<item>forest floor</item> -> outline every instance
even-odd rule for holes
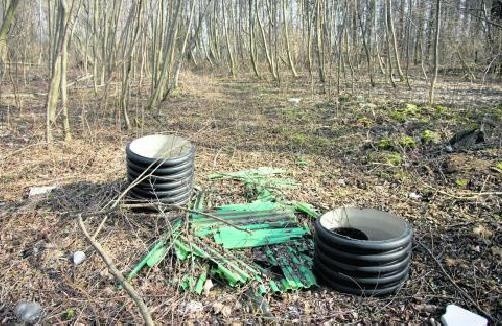
[[[163,104],[160,117],[146,115],[145,127],[128,132],[118,129],[110,113],[97,110],[104,100],[94,97],[92,88],[73,87],[70,94],[75,139],[69,143],[57,142],[48,147],[44,143],[45,117],[43,96],[3,97],[0,111],[0,324],[15,323],[14,308],[19,301],[35,301],[43,307],[43,324],[72,323],[96,324],[141,323],[141,318],[131,299],[118,287],[99,256],[85,240],[76,220],[77,213],[98,211],[126,187],[125,144],[142,133],[175,133],[190,139],[196,146],[196,185],[207,192],[213,205],[247,201],[244,186],[230,181],[212,181],[207,178],[210,173],[268,166],[284,168],[302,186],[284,191],[287,199],[307,201],[323,212],[346,205],[390,211],[406,218],[414,228],[414,240],[410,278],[397,294],[385,297],[360,297],[342,294],[323,287],[267,297],[269,313],[263,314],[247,306],[243,289],[231,288],[214,280],[216,285],[208,294],[201,296],[181,291],[169,281],[176,277],[177,265],[173,258],[142,272],[131,282],[152,310],[153,319],[158,323],[199,322],[249,323],[261,321],[284,323],[386,323],[437,324],[447,305],[454,304],[500,321],[502,317],[502,224],[502,136],[502,85],[461,83],[442,79],[438,84],[437,105],[431,107],[424,104],[427,97],[426,83],[416,81],[411,92],[401,85],[397,90],[387,86],[371,88],[360,83],[339,96],[314,94],[307,79],[275,83],[250,78],[234,79],[225,77],[185,74],[179,91]],[[108,219],[98,239],[121,271],[128,271],[163,232],[164,219],[158,216],[148,219],[122,209]],[[475,144],[447,145],[455,132],[479,126],[483,119],[487,120],[484,140]],[[30,186],[58,186],[48,197],[28,198]],[[36,81],[17,90],[23,94],[39,93],[45,82]],[[75,250],[84,250],[88,257],[82,265],[74,266],[70,258]],[[86,225],[93,232],[102,219],[98,216],[86,218]],[[130,103],[142,103],[137,93]]]

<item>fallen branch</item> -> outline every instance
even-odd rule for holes
[[[126,291],[131,298],[139,309],[142,316],[146,325],[154,325],[149,309],[146,305],[141,297],[127,281],[121,272],[115,266],[100,244],[93,238],[89,234],[83,222],[81,214],[78,214],[78,222],[80,227],[86,238],[96,250],[99,254],[107,266],[111,274],[118,280],[120,284]]]
[[[502,196],[502,192],[478,192],[480,193],[467,192],[451,193],[444,191],[438,189],[424,183],[424,186],[438,193],[449,196],[449,197],[461,200],[478,199],[479,197],[486,196]]]

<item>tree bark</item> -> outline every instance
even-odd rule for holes
[[[7,54],[7,37],[11,26],[14,21],[15,13],[16,9],[20,2],[20,0],[11,0],[11,1],[5,13],[4,17],[3,22],[0,28],[0,63],[6,62]]]
[[[296,78],[298,77],[297,73],[295,69],[294,63],[291,52],[288,31],[287,27],[288,25],[287,21],[286,8],[286,0],[282,0],[282,12],[284,28],[284,35],[285,39],[286,47],[288,62],[290,69],[294,77]]]
[[[440,25],[439,16],[440,18],[441,4],[441,0],[436,0],[436,10],[435,23],[436,27],[434,36],[433,53],[433,75],[431,79],[431,82],[429,94],[429,103],[431,106],[434,102],[434,89],[437,77],[438,69],[438,49],[439,43]]]
[[[261,21],[260,15],[258,9],[258,1],[260,0],[256,0],[255,5],[258,25],[260,29],[263,43],[264,45],[264,49],[266,57],[267,62],[269,67],[269,70],[272,76],[273,80],[277,80],[277,76],[275,72],[274,64],[271,57],[267,42],[263,25]]]
[[[396,67],[400,78],[402,80],[404,80],[404,75],[401,67],[398,49],[397,41],[393,22],[391,1],[390,0],[386,0],[386,9],[387,13],[386,18],[387,24],[387,28],[389,32],[389,41],[392,42],[396,63]],[[390,55],[390,53],[387,54]]]

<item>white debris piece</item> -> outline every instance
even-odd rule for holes
[[[442,316],[441,321],[444,326],[485,326],[489,324],[487,319],[469,311],[459,307],[455,305],[448,305],[446,309],[446,313]]]
[[[40,305],[36,303],[32,303],[22,302],[15,307],[15,314],[17,318],[26,323],[33,324],[37,322],[41,316],[42,312],[42,309]]]
[[[85,252],[81,251],[76,251],[73,253],[73,257],[72,257],[74,265],[76,266],[80,264],[85,261],[86,257],[86,256]]]
[[[414,192],[410,192],[408,195],[409,198],[414,200],[418,200],[422,199],[422,196],[421,195]]]
[[[28,197],[31,198],[35,196],[37,196],[47,194],[51,192],[56,188],[58,188],[55,186],[43,186],[39,187],[31,187],[29,191]]]
[[[301,98],[288,98],[288,102],[293,103],[293,104],[298,105],[301,100]]]
[[[204,307],[203,307],[202,303],[199,302],[194,300],[192,300],[188,302],[182,302],[178,308],[178,312],[186,314],[190,314],[197,313],[203,311]]]
[[[203,289],[204,293],[206,296],[209,295],[210,290],[212,289],[214,285],[212,281],[209,279],[207,279],[204,284]]]
[[[341,178],[336,181],[339,186],[344,187],[346,186],[346,182],[345,181],[343,178]]]

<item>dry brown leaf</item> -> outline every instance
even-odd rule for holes
[[[495,256],[499,256],[499,258],[502,258],[502,248],[497,246],[493,246],[491,249],[493,255]]]
[[[217,314],[221,312],[224,307],[225,306],[221,303],[219,302],[215,302],[217,303],[214,303],[212,307],[215,314]]]
[[[446,258],[445,261],[446,261],[446,265],[449,267],[454,267],[460,264],[460,260],[455,259],[451,258]]]
[[[492,237],[493,236],[493,232],[488,228],[482,225],[479,225],[473,228],[473,233],[478,236],[484,239],[488,239]]]
[[[221,314],[225,317],[229,317],[232,313],[232,308],[229,306],[225,305],[221,310]]]

